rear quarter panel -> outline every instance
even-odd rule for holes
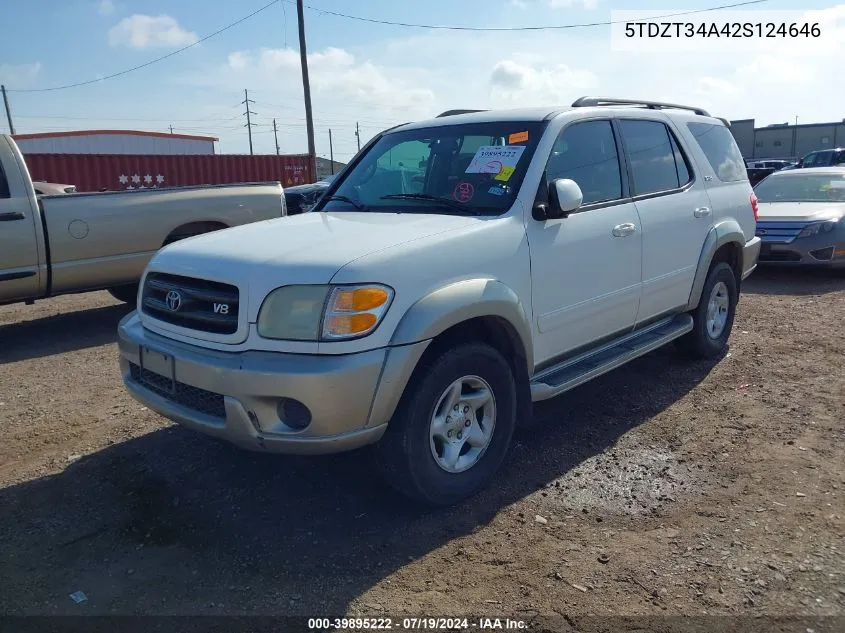
[[[689,127],[688,123],[701,123],[722,125],[720,121],[695,115],[679,114],[672,117],[675,128],[682,137],[693,158],[700,173],[704,178],[712,209],[714,222],[717,232],[723,232],[731,225],[740,227],[746,242],[754,237],[756,225],[750,200],[753,189],[748,179],[744,163],[742,167],[743,179],[734,181],[724,181],[720,179]]]
[[[138,281],[151,256],[162,247],[168,236],[182,226],[195,222],[214,222],[229,227],[278,217],[282,214],[283,197],[280,183],[243,185],[46,196],[42,200],[51,251],[53,271],[52,293],[109,287]]]

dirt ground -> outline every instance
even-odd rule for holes
[[[103,293],[58,298],[34,304],[0,307],[0,614],[243,614],[319,616],[559,616],[568,627],[591,615],[844,615],[845,607],[845,277],[827,273],[759,271],[745,285],[728,356],[715,363],[683,361],[670,346],[535,409],[538,423],[524,431],[494,485],[470,501],[449,510],[423,510],[397,497],[376,478],[366,451],[334,457],[292,458],[248,453],[171,425],[130,398],[119,382],[115,326],[128,309]],[[68,596],[82,590],[88,600],[78,605]]]

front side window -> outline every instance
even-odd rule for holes
[[[789,172],[773,175],[760,182],[755,188],[755,194],[760,202],[845,202],[845,176],[839,174],[823,175],[818,174],[804,175],[800,170],[796,172]]]
[[[439,126],[390,132],[381,137],[343,178],[337,189],[318,204],[317,210],[334,212],[355,211],[420,213],[463,213],[475,215],[498,215],[508,211],[515,199],[546,123],[537,121],[500,121],[494,122]]]
[[[716,175],[722,182],[733,182],[745,180],[748,178],[743,158],[733,136],[728,128],[723,125],[699,122],[691,122],[687,125]]]
[[[622,183],[618,152],[611,121],[601,120],[574,123],[563,130],[554,145],[547,164],[546,175],[547,185],[556,179],[564,178],[574,180],[582,190],[584,204],[612,201],[622,198]]]
[[[685,160],[666,125],[660,121],[626,120],[619,121],[634,182],[634,195],[643,195],[677,189],[690,181],[690,172]]]

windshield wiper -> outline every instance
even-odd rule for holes
[[[437,203],[441,206],[456,210],[465,213],[476,215],[481,215],[478,210],[451,199],[434,195],[421,193],[406,193],[402,194],[393,194],[381,196],[381,199],[400,199],[423,200]]]
[[[342,195],[332,195],[326,200],[328,201],[335,200],[350,203],[356,210],[363,211],[369,211],[368,207],[346,196]]]

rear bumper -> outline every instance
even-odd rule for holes
[[[180,343],[144,330],[136,313],[131,313],[120,322],[118,333],[121,372],[125,386],[132,396],[163,416],[196,431],[226,440],[245,449],[278,453],[311,454],[344,452],[378,441],[386,430],[387,423],[415,365],[428,343],[424,342],[397,348],[385,348],[349,355],[308,355],[250,351],[236,353],[222,352]],[[307,411],[311,423],[299,430],[285,422],[286,410],[302,411],[301,404]],[[280,403],[299,402],[293,409],[280,408]]]

